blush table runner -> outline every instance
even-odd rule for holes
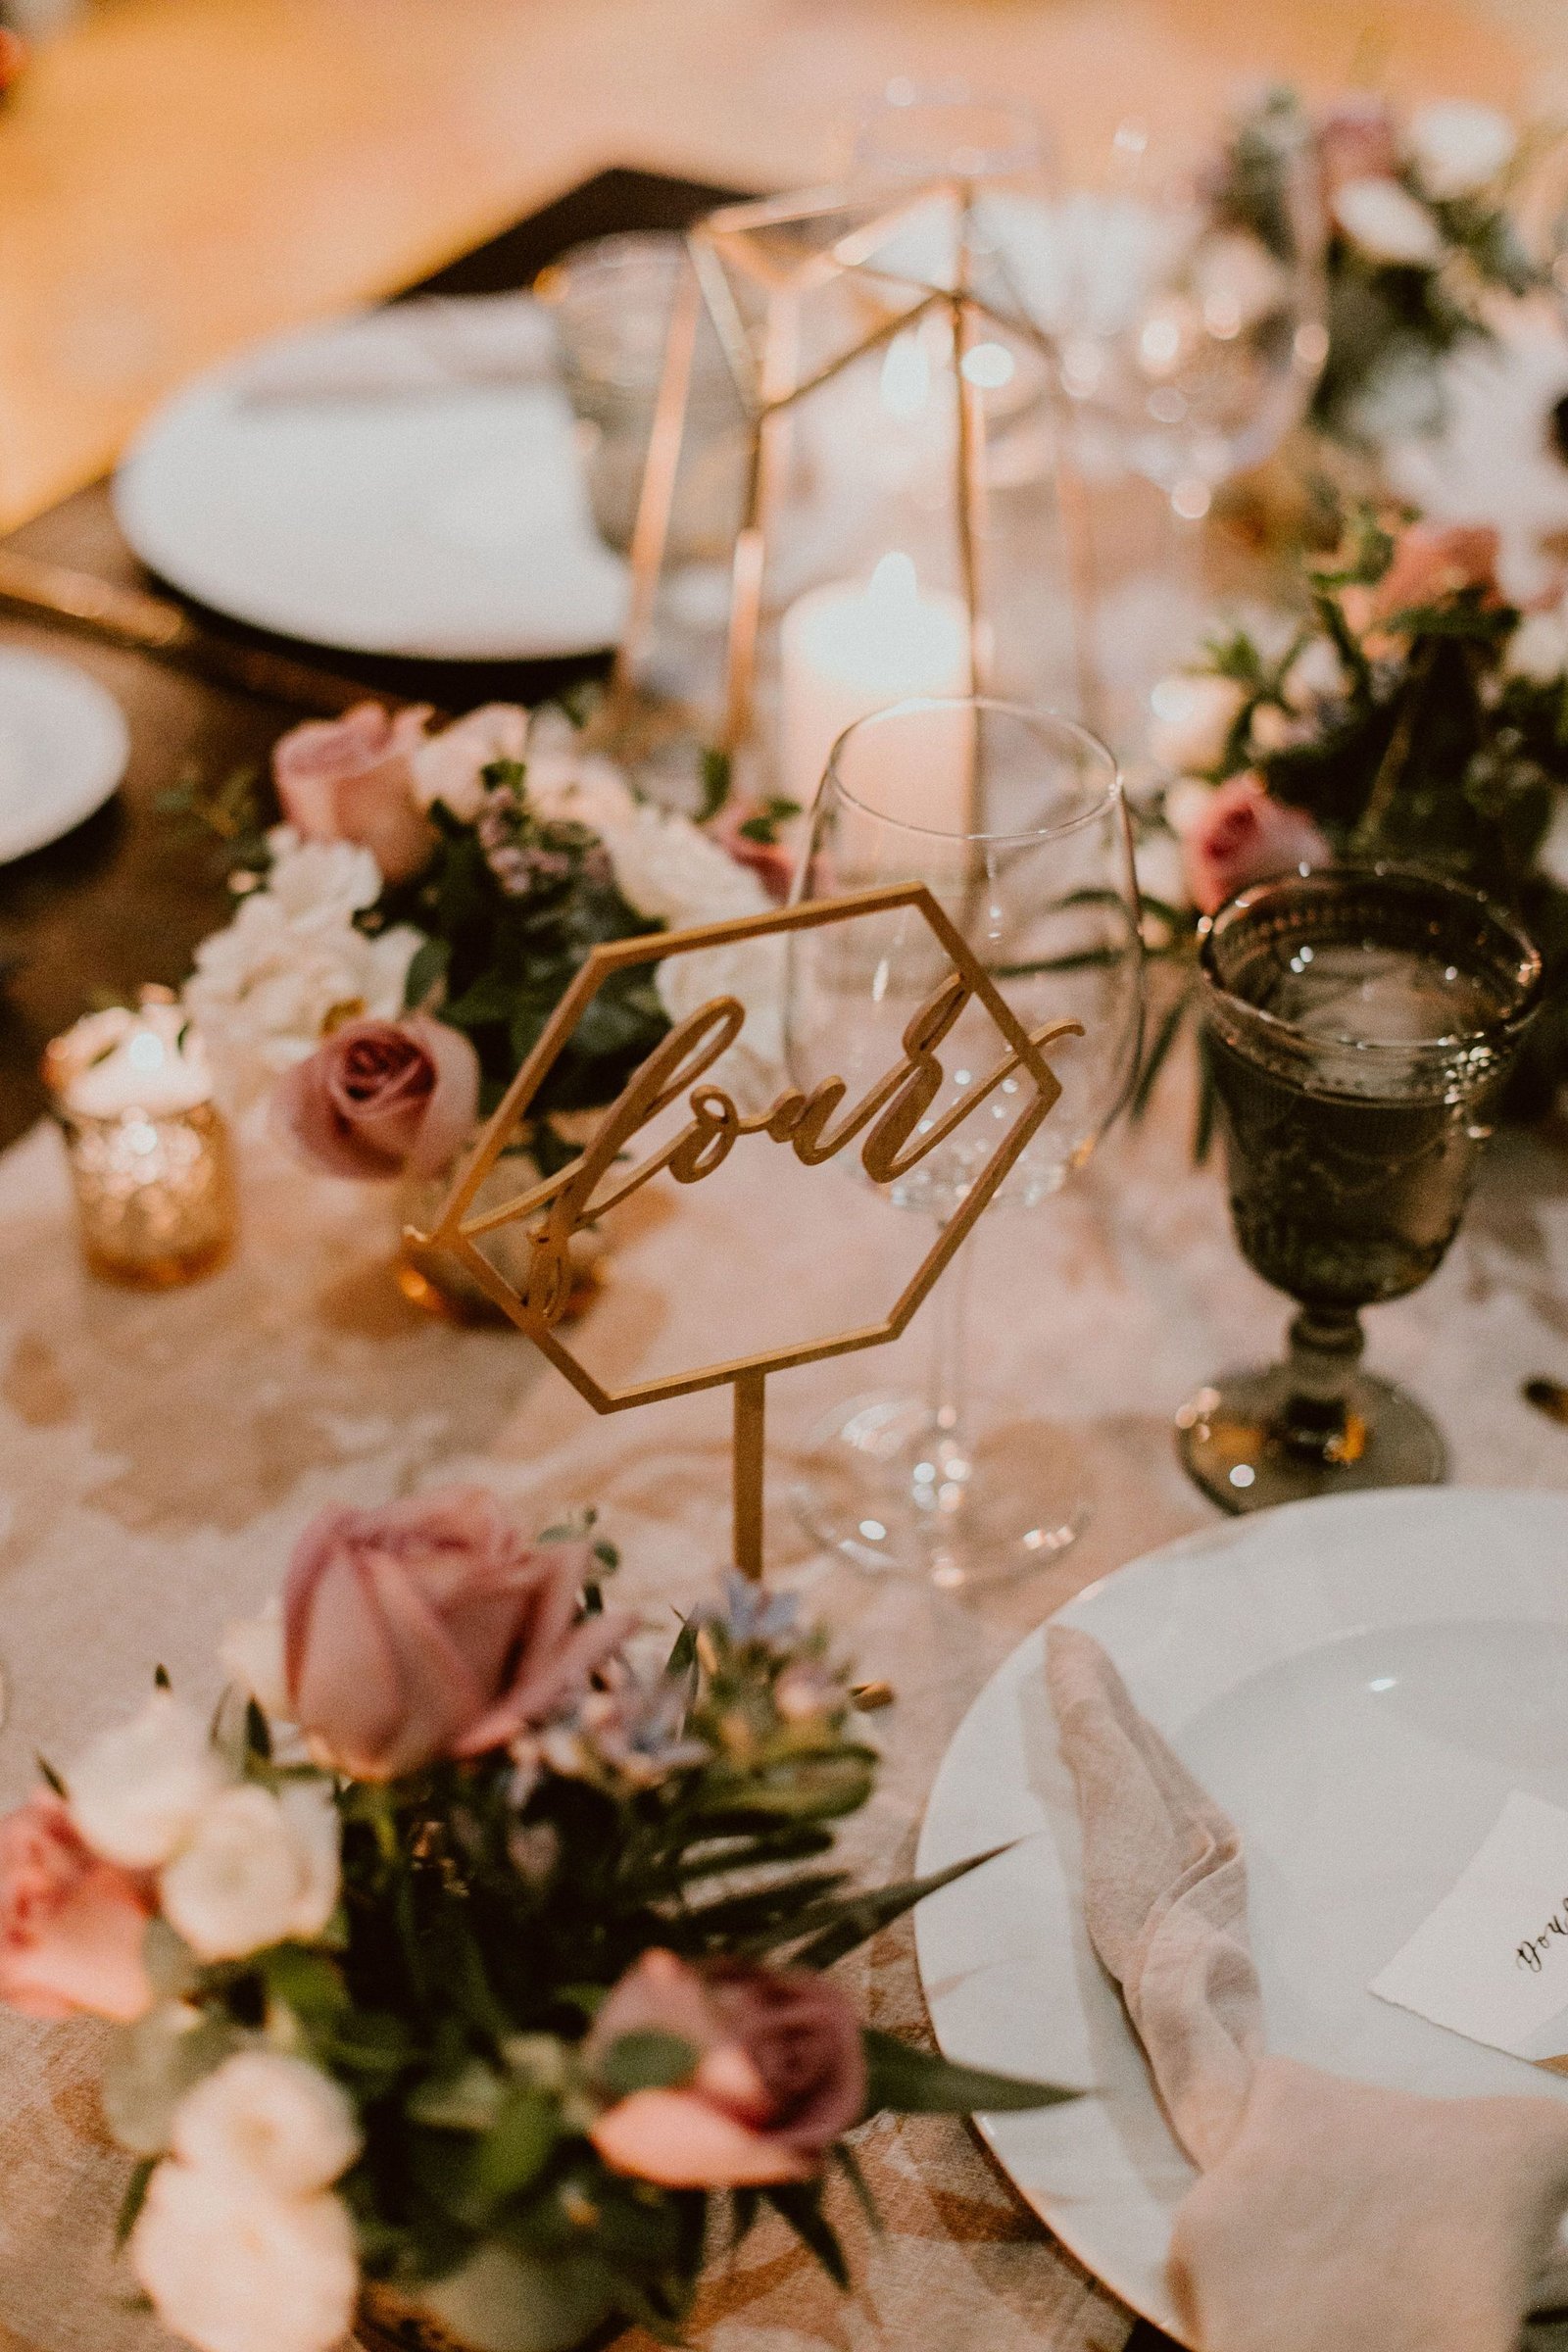
[[[0,1157],[0,1649],[11,1691],[0,1746],[0,1802],[26,1791],[38,1751],[60,1761],[135,1703],[159,1662],[199,1700],[215,1690],[218,1635],[276,1586],[297,1532],[328,1500],[368,1504],[451,1478],[484,1480],[533,1525],[591,1499],[624,1555],[620,1594],[657,1618],[691,1597],[725,1555],[728,1464],[725,1399],[702,1396],[600,1421],[516,1333],[462,1331],[409,1308],[389,1276],[393,1205],[384,1194],[301,1176],[260,1144],[246,1149],[243,1245],[230,1267],[185,1292],[142,1298],[92,1283],[78,1267],[58,1138],[39,1126]],[[921,1375],[923,1316],[896,1348],[780,1377],[770,1385],[769,1570],[827,1615],[862,1675],[891,1682],[897,1702],[869,1722],[887,1759],[879,1795],[850,1836],[868,1874],[907,1872],[926,1791],[952,1733],[980,1684],[1025,1630],[1090,1579],[1210,1517],[1173,1459],[1169,1413],[1202,1375],[1275,1348],[1283,1315],[1235,1254],[1218,1175],[1187,1165],[1187,1103],[1172,1080],[1144,1129],[1123,1131],[1054,1203],[981,1224],[975,1272],[976,1370],[987,1386],[1077,1430],[1102,1491],[1096,1523],[1079,1545],[1024,1583],[967,1605],[810,1558],[786,1492],[803,1430],[835,1396]],[[760,2228],[703,2287],[694,2338],[717,2352],[849,2352],[899,2341],[950,2352],[1121,2352],[1133,2322],[1040,2228],[960,2123],[923,2119],[878,2124],[862,2154],[888,2228],[873,2238],[843,2200],[858,2291],[843,2306],[784,2233]],[[1377,1365],[1416,1385],[1450,1433],[1456,1477],[1482,1483],[1568,1485],[1568,1437],[1519,1401],[1521,1373],[1568,1369],[1568,1204],[1560,1149],[1538,1137],[1503,1137],[1452,1256],[1425,1292],[1371,1318]],[[773,1213],[771,1146],[754,1139],[719,1179],[648,1210],[619,1248],[576,1345],[622,1380],[710,1357],[754,1270],[766,1288],[834,1323],[851,1289],[890,1283],[926,1237],[838,1166],[815,1175],[818,1216],[797,1232]],[[103,2136],[93,2088],[96,2034],[0,2017],[0,2345],[4,2352],[151,2352],[160,2332],[131,2311],[110,2242],[126,2165]],[[907,1922],[853,1961],[866,2016],[887,2028],[926,2031]]]

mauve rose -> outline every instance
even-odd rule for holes
[[[51,1792],[41,1791],[0,1822],[0,2001],[24,2014],[53,2021],[86,2013],[129,2023],[151,2008],[154,1996],[143,1959],[144,1931],[155,1906],[142,1882],[96,1855],[77,1833],[66,1803]]]
[[[757,874],[769,898],[781,906],[788,898],[797,861],[795,852],[782,840],[759,841],[746,836],[741,827],[761,813],[760,805],[738,802],[728,807],[711,827],[712,835],[736,863]]]
[[[282,1133],[314,1162],[330,1174],[362,1180],[438,1174],[473,1127],[479,1096],[479,1065],[474,1048],[464,1033],[421,1013],[394,1022],[365,1017],[347,1022],[332,1032],[312,1056],[285,1072],[273,1090],[273,1118]]]
[[[284,1665],[290,1712],[318,1754],[360,1780],[388,1781],[442,1758],[485,1753],[559,1711],[629,1631],[630,1619],[615,1611],[580,1618],[577,1597],[593,1557],[583,1542],[527,1543],[504,1520],[493,1496],[481,1489],[453,1487],[368,1510],[332,1507],[313,1522],[296,1545],[283,1592]]]
[[[842,1988],[814,1972],[720,1963],[696,1971],[665,1950],[647,1951],[611,1991],[596,2018],[583,2054],[591,2069],[625,2035],[657,2032],[685,2040],[697,2055],[694,2073],[683,2085],[635,2090],[604,2110],[591,2129],[592,2143],[611,2169],[671,2188],[738,2188],[804,2180],[819,2172],[826,2149],[864,2112],[866,2077],[859,2024]]]
[[[1271,798],[1258,778],[1250,773],[1233,778],[1216,788],[1182,842],[1184,868],[1193,903],[1202,914],[1212,913],[1240,891],[1257,882],[1303,865],[1319,866],[1332,861],[1333,848],[1308,815]]]
[[[387,882],[407,880],[428,862],[436,838],[416,797],[413,759],[424,742],[429,707],[409,707],[392,715],[381,705],[366,701],[336,719],[305,722],[283,735],[272,748],[272,773],[285,818],[306,840],[347,841],[369,850]]]
[[[1375,97],[1351,97],[1340,101],[1321,118],[1317,126],[1317,149],[1328,202],[1347,183],[1362,178],[1392,176],[1397,169],[1398,155],[1394,120],[1387,104]]]

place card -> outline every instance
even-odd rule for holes
[[[1449,1891],[1369,1988],[1375,1994],[1465,2036],[1568,2075],[1568,1812],[1529,1793],[1510,1793],[1493,1830]]]

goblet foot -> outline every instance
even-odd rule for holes
[[[1236,1372],[1197,1391],[1175,1416],[1177,1450],[1191,1478],[1221,1508],[1240,1515],[1282,1502],[1357,1490],[1443,1483],[1446,1475],[1446,1448],[1439,1429],[1420,1405],[1395,1385],[1356,1371],[1344,1386],[1345,1412],[1332,1437],[1312,1442],[1292,1427],[1292,1407],[1300,1403],[1295,1367],[1284,1365]]]
[[[792,1499],[810,1538],[867,1572],[924,1578],[941,1591],[959,1591],[1009,1581],[1058,1554],[1080,1536],[1091,1514],[1092,1493],[1080,1443],[1071,1432],[1031,1420],[981,1395],[968,1399],[964,1431],[946,1426],[922,1398],[881,1393],[859,1396],[837,1408],[811,1430]]]

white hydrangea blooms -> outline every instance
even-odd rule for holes
[[[173,2119],[172,2156],[156,2168],[128,2246],[132,2269],[167,2326],[205,2352],[327,2352],[350,2328],[359,2289],[359,2267],[352,2220],[331,2186],[359,2153],[360,2135],[350,2102],[335,2084],[301,2060],[262,2050],[233,2055],[187,2093]]]
[[[288,827],[278,827],[267,837],[273,859],[265,883],[242,899],[231,923],[201,942],[183,998],[226,1096],[240,1108],[257,1099],[279,1074],[314,1052],[333,1020],[362,1015],[392,1019],[402,1010],[407,973],[421,937],[412,926],[395,926],[370,939],[353,926],[356,913],[375,904],[382,880],[372,855],[346,843],[304,842]]]

